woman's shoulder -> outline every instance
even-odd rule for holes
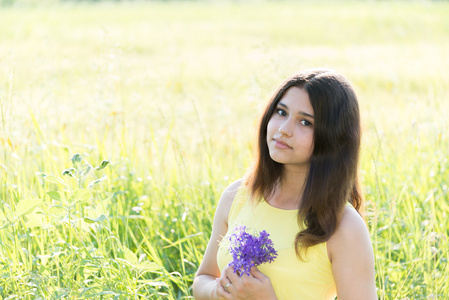
[[[236,195],[243,182],[243,178],[239,178],[241,179],[236,180],[226,187],[222,195],[222,198],[226,199],[228,201],[232,202]]]
[[[241,179],[236,180],[226,187],[222,194],[217,207],[216,213],[216,217],[218,217],[223,218],[223,219],[227,225],[228,216],[234,200],[240,187],[241,187],[243,182],[243,178],[239,178]]]
[[[359,213],[351,206],[345,206],[341,220],[335,232],[331,237],[328,242],[328,247],[329,253],[331,257],[340,252],[345,252],[351,249],[355,249],[360,247],[361,245],[366,244],[364,248],[369,245],[370,247],[370,241],[368,229],[365,222]]]
[[[347,299],[377,299],[375,283],[375,265],[373,249],[371,243],[368,229],[363,219],[353,207],[347,206],[344,210],[342,219],[334,234],[328,242],[328,252],[332,265],[332,271],[337,286],[338,298]]]

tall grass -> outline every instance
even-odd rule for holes
[[[55,4],[44,7],[20,5],[0,9],[0,183],[0,296],[5,299],[68,299],[86,298],[109,299],[141,298],[180,299],[191,298],[191,284],[209,238],[213,213],[220,194],[227,184],[243,175],[251,160],[252,144],[257,116],[280,81],[302,67],[325,66],[339,70],[354,83],[361,105],[364,130],[361,170],[367,203],[366,214],[376,258],[376,282],[380,299],[444,299],[449,297],[447,257],[449,253],[448,141],[449,43],[449,4],[441,2],[319,2],[185,3],[143,3]],[[101,169],[104,160],[111,162]]]

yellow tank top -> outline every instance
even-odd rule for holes
[[[302,261],[297,258],[294,245],[295,236],[300,230],[297,221],[297,210],[285,210],[273,207],[263,200],[257,203],[250,202],[246,187],[241,187],[238,192],[232,204],[228,219],[228,232],[224,239],[233,231],[236,225],[243,225],[258,231],[265,230],[269,233],[279,256],[271,263],[266,263],[258,266],[259,270],[269,277],[279,300],[299,299],[304,300],[333,300],[336,296],[336,287],[327,251],[326,243],[319,244],[308,249],[307,255]],[[221,272],[232,258],[225,248],[220,245],[217,256],[217,262]]]

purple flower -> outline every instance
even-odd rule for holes
[[[247,232],[246,225],[235,226],[234,233],[229,236],[229,244],[228,248],[233,260],[228,264],[234,268],[234,272],[239,271],[241,277],[245,273],[249,276],[251,267],[259,265],[266,262],[271,263],[277,256],[277,251],[273,248],[274,245],[267,232],[263,230],[253,235]]]

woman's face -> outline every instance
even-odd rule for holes
[[[307,92],[303,89],[296,87],[290,87],[284,94],[278,103],[276,108],[267,125],[267,143],[270,156],[273,160],[286,166],[293,166],[303,168],[307,168],[313,151],[314,113]]]

